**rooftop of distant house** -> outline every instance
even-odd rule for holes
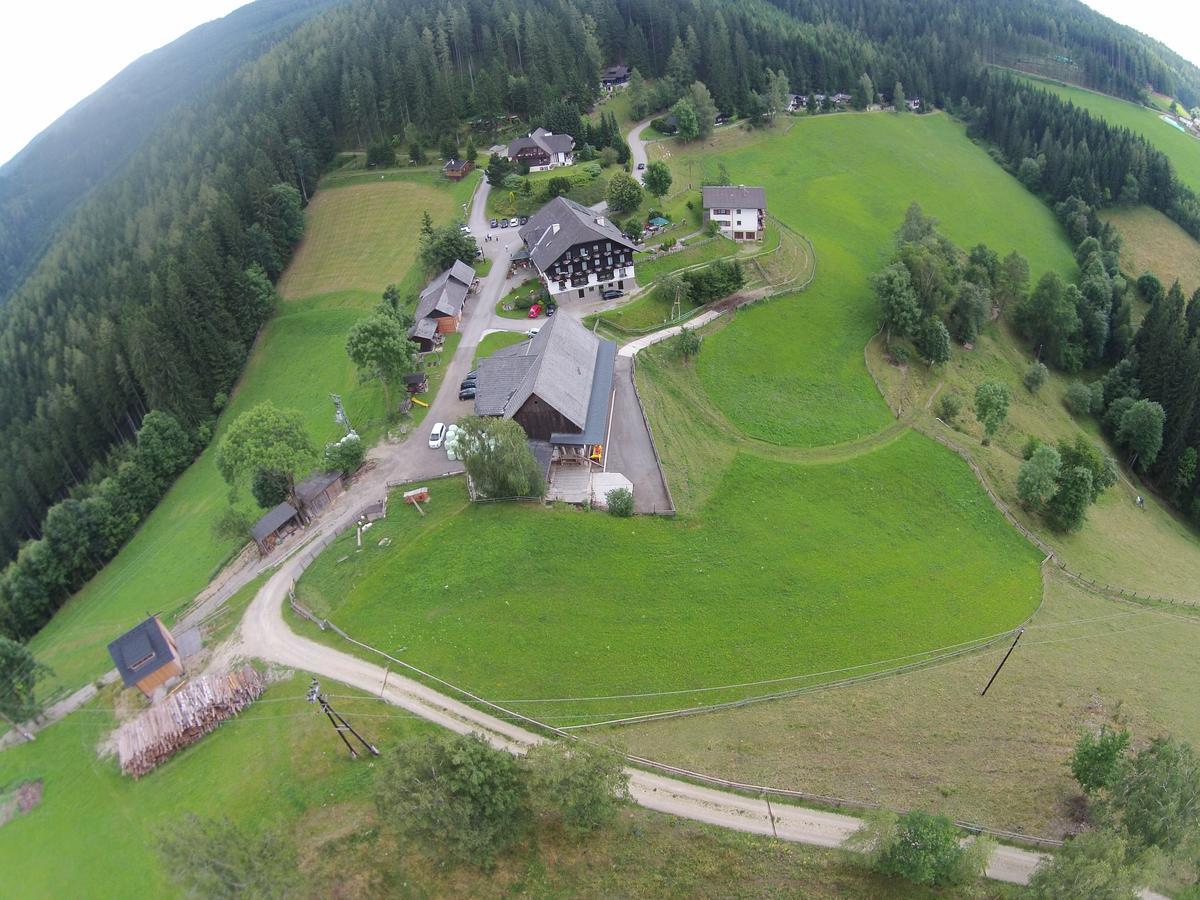
[[[737,186],[703,186],[702,191],[702,205],[704,209],[721,208],[756,209],[766,210],[765,191],[763,187]]]

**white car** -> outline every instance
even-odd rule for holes
[[[445,436],[446,428],[444,423],[438,421],[433,427],[430,433],[428,445],[432,449],[438,449],[442,447]]]
[[[510,220],[509,225],[510,227],[515,228],[519,227],[520,223],[518,217],[514,217]]]
[[[525,332],[527,336],[531,338],[535,336],[539,333],[541,325],[532,327]]]

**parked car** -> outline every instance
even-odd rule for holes
[[[622,297],[625,293],[621,290],[609,288],[601,293],[604,300],[613,300]]]
[[[646,168],[646,164],[644,162],[640,162],[636,165],[638,170],[643,170]]]
[[[477,378],[478,372],[477,370],[473,370],[468,372],[464,379],[473,381]]]
[[[557,305],[548,305],[545,312],[547,317],[551,317],[556,313],[557,309]]]
[[[468,224],[462,223],[459,227],[460,231],[466,234],[470,234],[471,230]]]
[[[509,228],[509,222],[507,218],[500,220],[499,225],[500,228]]]
[[[534,326],[529,329],[525,332],[527,336],[531,338],[537,335],[540,330],[540,326]]]
[[[533,303],[528,310],[528,318],[535,319],[539,317],[542,311],[542,306],[538,303]]]
[[[476,386],[477,382],[476,376],[467,376],[460,384],[460,389],[473,388]]]
[[[512,217],[509,223],[510,227],[518,227],[521,223],[517,217]]]
[[[498,219],[494,218],[490,220],[490,227],[494,229],[498,227]]]
[[[461,388],[458,393],[459,400],[473,400],[476,396],[476,385],[472,384]]]
[[[528,221],[528,216],[519,216],[519,225],[524,226]]]
[[[445,423],[438,422],[434,424],[430,433],[428,444],[430,448],[435,449],[441,448],[444,441],[446,429]]]

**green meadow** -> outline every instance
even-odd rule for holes
[[[697,517],[619,519],[601,513],[513,504],[468,504],[461,479],[436,484],[427,518],[399,507],[356,554],[353,534],[336,541],[302,577],[299,599],[356,637],[439,676],[557,724],[755,696],[805,681],[714,691],[709,688],[863,666],[989,636],[1015,626],[1036,607],[1040,593],[1037,555],[997,514],[969,471],[956,456],[911,431],[886,447],[832,464],[798,465],[751,453],[738,454]],[[682,695],[553,704],[520,701],[589,696],[684,690]]]
[[[1141,135],[1167,156],[1180,179],[1194,191],[1200,193],[1200,140],[1161,120],[1162,112],[1098,92],[1052,80],[1019,73],[1019,77],[1044,88],[1115,125]]]
[[[816,276],[808,290],[741,312],[734,324],[712,336],[698,362],[699,375],[716,406],[747,434],[773,443],[816,446],[857,439],[885,427],[892,418],[866,371],[862,349],[878,324],[876,306],[868,278],[884,264],[892,249],[892,237],[910,203],[917,202],[940,221],[943,232],[965,248],[983,241],[1002,255],[1016,249],[1029,259],[1035,279],[1050,268],[1070,275],[1074,265],[1067,240],[1048,209],[992,161],[988,154],[965,138],[963,127],[945,115],[836,114],[799,119],[789,130],[732,146],[719,157],[735,182],[765,186],[769,212],[811,239],[818,259]],[[683,145],[671,141],[666,157],[674,172],[715,163],[709,144]]]
[[[439,222],[449,221],[469,198],[476,179],[433,182],[419,171],[408,178],[363,181],[318,192],[306,213],[306,233],[279,285],[281,303],[256,343],[243,374],[218,424],[214,443],[184,472],[120,554],[67,603],[30,644],[35,653],[55,671],[54,683],[70,690],[112,667],[105,645],[149,612],[164,612],[168,621],[187,606],[240,545],[215,535],[212,525],[228,504],[228,489],[214,465],[215,447],[227,422],[262,400],[301,411],[317,447],[340,435],[328,394],[340,393],[353,424],[371,443],[382,434],[383,397],[378,387],[362,385],[343,348],[348,327],[372,308],[390,281],[419,287],[420,274],[415,271],[417,225],[424,208]],[[240,503],[252,512],[253,501],[243,495]]]

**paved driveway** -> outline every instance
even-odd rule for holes
[[[621,472],[634,484],[635,511],[639,513],[659,513],[670,511],[672,507],[667,488],[656,460],[652,443],[633,384],[633,362],[631,357],[617,356],[614,380],[615,391],[605,464],[605,471]]]

